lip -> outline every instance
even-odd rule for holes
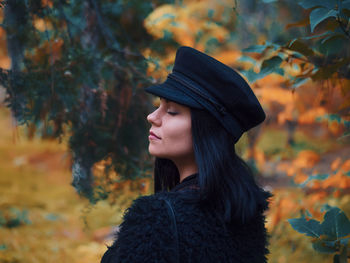
[[[162,139],[156,135],[156,134],[151,131],[150,132],[149,139]]]

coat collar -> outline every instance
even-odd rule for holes
[[[195,186],[198,186],[198,173],[194,173],[194,174],[188,176],[181,181],[181,182],[171,189],[171,192],[176,192],[185,188],[198,188]],[[190,187],[191,186],[193,187]]]

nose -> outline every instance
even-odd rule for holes
[[[157,125],[161,124],[160,123],[160,118],[158,116],[158,109],[154,111],[147,116],[147,121],[152,124]]]

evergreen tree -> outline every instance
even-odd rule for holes
[[[140,1],[136,0],[98,1],[94,0],[6,0],[1,2],[3,17],[2,27],[6,30],[8,52],[12,65],[9,70],[1,69],[0,76],[0,84],[6,88],[7,94],[5,102],[12,112],[19,125],[27,125],[30,136],[38,132],[42,137],[62,139],[64,134],[69,134],[69,146],[72,156],[73,184],[80,193],[95,201],[97,197],[94,193],[92,186],[93,180],[92,167],[94,163],[107,158],[113,161],[106,169],[113,169],[124,178],[134,178],[138,176],[145,176],[149,163],[146,151],[148,126],[146,116],[150,109],[150,104],[142,88],[151,84],[151,79],[146,75],[147,62],[141,51],[148,48],[160,54],[164,53],[166,47],[177,45],[174,41],[162,39],[155,40],[147,32],[143,25],[144,18],[160,4],[171,2],[171,0]]]

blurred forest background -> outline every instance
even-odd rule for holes
[[[177,48],[182,45],[191,46],[207,53],[240,71],[250,83],[267,114],[266,121],[243,136],[237,144],[237,150],[252,168],[258,181],[274,194],[267,216],[267,227],[271,236],[269,263],[302,262],[347,262],[350,252],[350,132],[350,22],[350,0],[307,1],[275,0],[154,0],[150,1],[128,0],[0,0],[0,194],[0,262],[8,263],[23,262],[99,262],[122,218],[123,213],[133,199],[141,195],[152,194],[152,157],[147,153],[149,125],[146,120],[147,114],[153,110],[154,99],[142,92],[144,87],[163,81],[171,70]]]

